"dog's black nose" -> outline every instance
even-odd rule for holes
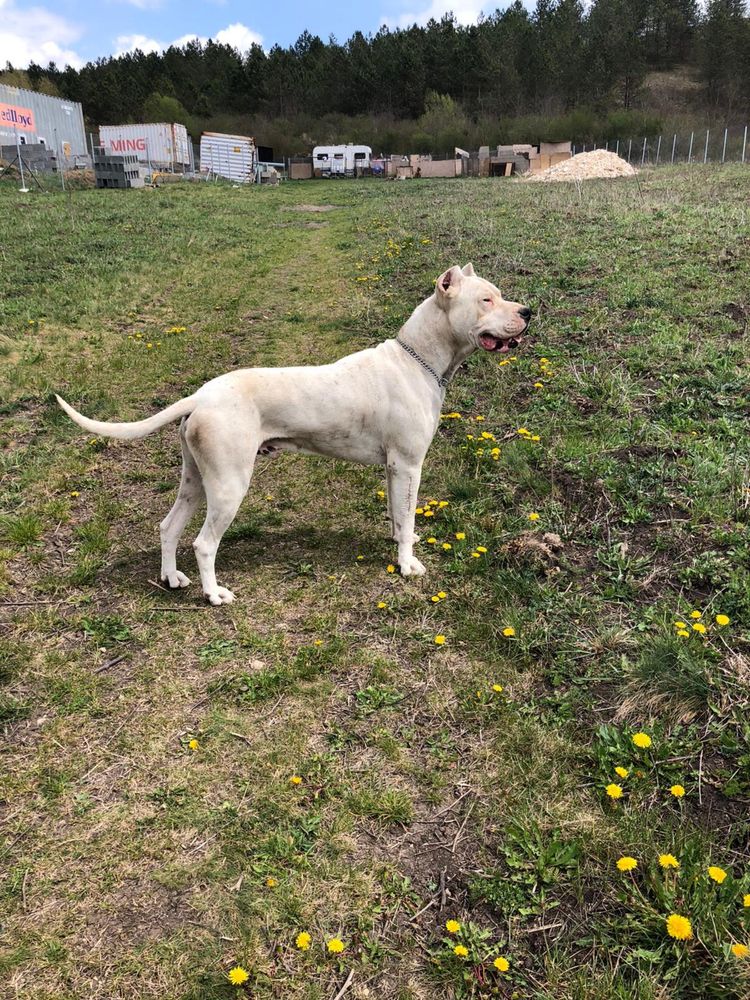
[[[518,311],[519,314],[527,323],[531,318],[532,313],[530,308],[526,307],[521,307]]]

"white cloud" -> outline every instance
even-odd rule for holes
[[[447,13],[452,12],[457,21],[461,24],[467,24],[476,23],[484,7],[487,6],[494,10],[498,3],[487,4],[473,0],[431,0],[430,5],[419,11],[406,12],[395,17],[384,17],[381,22],[391,28],[405,28],[415,24],[425,25],[431,18],[438,21]]]
[[[42,7],[33,7],[22,11],[16,8],[14,0],[0,0],[1,19],[0,24],[0,67],[9,62],[16,68],[26,68],[31,61],[45,66],[50,60],[61,66],[68,64],[77,68],[83,65],[84,59],[69,46],[78,40],[82,33],[80,28]]]
[[[171,46],[182,47],[192,41],[197,41],[205,45],[210,37],[193,34],[186,34],[168,43],[162,42],[144,35],[135,34],[118,36],[115,41],[115,55],[118,56],[140,49],[143,53],[164,51]],[[215,42],[232,46],[242,52],[246,51],[254,44],[262,44],[262,36],[240,22],[229,25],[212,36]]]

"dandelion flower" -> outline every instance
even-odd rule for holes
[[[471,554],[471,558],[481,558],[481,556],[479,552],[474,550]]]
[[[705,634],[707,630],[705,625],[699,622],[697,622],[692,625],[692,629],[700,634]]]
[[[427,543],[430,544],[436,544],[437,540],[436,538],[431,536],[427,539]]]
[[[622,788],[618,784],[611,783],[606,786],[605,790],[607,795],[611,798],[616,800],[622,797],[623,792]]]
[[[482,554],[484,554],[488,551],[486,547],[482,546],[476,546],[476,551]]]
[[[289,778],[289,782],[294,785],[300,785],[303,780],[301,776],[295,774]]]
[[[678,940],[687,940],[693,937],[691,921],[689,919],[678,914],[673,913],[667,918],[666,927],[668,934],[672,937]]]
[[[454,537],[458,540],[464,540],[466,536],[464,532],[456,532]]]
[[[637,867],[638,863],[636,859],[630,856],[623,856],[615,863],[619,871],[624,872],[633,870]]]
[[[443,645],[446,641],[446,636],[441,634],[434,636],[434,643],[439,646]]]
[[[506,958],[502,956],[497,956],[493,962],[493,966],[499,971],[504,973],[508,971],[510,966],[509,962]]]
[[[268,877],[266,881],[266,885],[270,888],[275,888],[278,884],[278,880],[273,877]]]
[[[666,870],[670,868],[676,869],[680,867],[680,863],[673,854],[661,854],[658,859],[661,867]]]
[[[427,517],[425,518],[434,516],[434,511],[427,509],[424,512],[424,516]]]
[[[727,872],[718,866],[709,866],[707,870],[709,877],[718,884],[723,883],[727,876]]]
[[[80,496],[80,492],[78,491],[73,491],[68,494],[72,498],[76,498]]]
[[[443,550],[448,551],[452,549],[452,544],[446,542],[442,544],[442,546]]]
[[[730,950],[734,956],[741,959],[747,957],[750,952],[750,948],[746,945],[742,943],[737,942],[732,945]]]
[[[502,693],[504,689],[502,685],[498,684],[493,684],[492,686],[492,690],[497,693]]]
[[[295,942],[298,949],[305,951],[309,949],[312,941],[311,936],[308,932],[301,932],[297,937]]]
[[[629,775],[629,770],[621,766],[615,767],[615,773],[621,778],[627,778]]]
[[[336,938],[331,938],[327,943],[327,948],[329,952],[336,954],[341,953],[345,949],[345,945],[340,939]]]
[[[676,635],[677,635],[681,637],[689,637],[689,632],[685,629],[681,629],[677,630]]]
[[[649,748],[652,744],[651,737],[642,732],[637,732],[632,737],[632,741],[635,746],[639,748]]]
[[[486,418],[482,415],[478,415],[476,416],[475,417],[475,421],[479,422],[483,422]]]
[[[535,442],[539,442],[540,440],[540,435],[532,435],[530,439],[531,441]]]
[[[388,573],[394,573],[395,571],[395,565],[391,564],[387,564],[389,565],[385,568]]]
[[[730,620],[728,616],[724,614],[716,614],[715,619],[716,623],[720,626],[725,626],[729,624]]]
[[[194,751],[198,750],[200,745],[198,739],[193,738],[189,741],[188,746],[190,750]]]
[[[242,966],[236,966],[229,971],[228,976],[229,981],[234,985],[239,986],[246,982],[250,978],[248,973]]]
[[[468,950],[466,946],[460,944],[455,946],[453,950],[455,955],[462,958],[466,958],[468,955]]]
[[[454,934],[460,930],[461,926],[459,922],[454,919],[449,919],[446,923],[446,929],[449,933]]]
[[[539,513],[535,512],[531,512],[533,513],[529,513],[528,518],[531,521],[538,521],[540,517]]]
[[[685,787],[679,784],[675,784],[670,787],[669,791],[672,795],[677,798],[682,798],[685,794]]]
[[[675,627],[681,629],[685,629],[687,626],[685,622],[680,621],[676,621],[673,623]]]
[[[386,495],[385,491],[381,490],[377,491],[377,495],[380,499],[384,499]]]
[[[700,619],[702,616],[702,612],[701,612],[697,610],[693,610],[690,614],[690,617],[695,620]]]
[[[527,435],[530,433],[527,428],[523,427],[519,427],[521,428],[517,428],[517,433],[520,435]]]
[[[443,600],[447,598],[447,593],[442,591],[439,591],[437,595],[440,600]]]
[[[429,599],[434,603],[438,603],[440,599],[438,595],[434,595]]]
[[[387,606],[385,602],[381,601],[377,604],[378,609],[385,609]]]
[[[747,908],[748,907],[750,907],[750,893],[743,895],[743,906]]]

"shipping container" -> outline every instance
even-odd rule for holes
[[[313,149],[313,163],[315,176],[330,177],[352,177],[356,176],[365,169],[369,169],[372,153],[370,146],[350,144],[343,145],[317,146]]]
[[[257,151],[254,138],[246,136],[207,132],[202,135],[200,145],[200,172],[208,177],[217,176],[226,178],[237,183],[251,183],[255,181],[257,160]]]
[[[139,160],[150,169],[155,168],[177,172],[187,172],[193,169],[192,145],[185,126],[180,124],[159,123],[99,126],[100,145],[110,154],[136,154]]]
[[[58,160],[63,162],[67,168],[88,165],[88,152],[81,104],[28,90],[0,84],[0,145],[8,146],[40,144],[53,152]]]

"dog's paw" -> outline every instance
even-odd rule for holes
[[[206,593],[205,595],[209,602],[214,606],[218,606],[232,603],[235,599],[235,595],[228,589],[221,587],[217,587],[215,592],[211,593]]]
[[[426,568],[417,558],[412,556],[400,563],[400,567],[401,575],[405,577],[412,575],[420,576],[426,574]]]
[[[188,577],[181,572],[177,570],[161,577],[161,582],[165,583],[172,589],[177,589],[184,588],[190,585],[191,581]]]

